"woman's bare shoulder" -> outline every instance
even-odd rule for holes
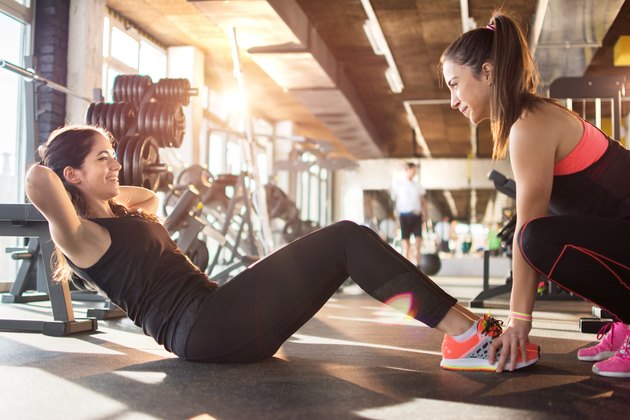
[[[545,102],[535,105],[532,109],[526,110],[522,113],[519,119],[513,124],[510,134],[510,141],[526,138],[528,142],[552,144],[557,144],[560,138],[570,130],[575,128],[576,124],[580,124],[576,116],[570,113],[569,111],[550,103]]]
[[[57,243],[63,253],[67,256],[79,267],[89,267],[98,261],[111,245],[111,237],[107,229],[99,224],[90,220],[81,218],[79,228],[71,237],[66,237],[63,244]]]

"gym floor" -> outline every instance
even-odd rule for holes
[[[193,363],[180,360],[165,351],[126,318],[99,322],[98,332],[59,338],[33,333],[0,332],[0,417],[4,419],[91,419],[148,418],[181,419],[323,418],[405,419],[420,418],[453,419],[547,419],[627,418],[630,401],[630,380],[604,378],[591,374],[591,364],[577,361],[576,350],[595,340],[595,335],[579,332],[578,319],[590,315],[591,305],[581,301],[539,301],[536,306],[533,336],[543,350],[538,364],[513,373],[451,372],[439,368],[442,334],[401,316],[395,311],[368,297],[353,285],[339,293],[310,321],[291,338],[274,358],[257,364],[227,365]],[[47,301],[28,304],[0,304],[0,319],[50,319]],[[437,283],[465,303],[480,291],[480,279],[436,277]],[[486,303],[494,316],[505,319],[507,312],[507,294]],[[75,303],[76,317],[85,316],[85,304]],[[487,309],[473,309],[482,315]]]

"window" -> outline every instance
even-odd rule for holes
[[[135,28],[128,22],[122,22],[122,18],[113,15],[104,17],[103,29],[103,78],[102,83],[103,95],[106,101],[113,101],[113,84],[116,77],[120,74],[140,74],[150,76],[154,83],[166,77],[167,63],[167,58],[165,49],[154,42]]]
[[[0,175],[3,181],[0,187],[0,202],[5,203],[22,202],[19,192],[18,184],[21,184],[21,172],[18,163],[22,161],[21,151],[21,120],[21,100],[23,79],[16,74],[0,69],[0,92],[2,92],[2,99],[0,103],[0,150]],[[22,67],[23,46],[25,25],[0,12],[0,37],[3,41],[0,45],[0,56],[5,60]]]
[[[311,164],[308,170],[301,172],[298,181],[297,205],[301,212],[301,219],[312,221],[324,226],[330,223],[329,210],[329,199],[330,193],[329,170],[320,167],[317,163],[317,157],[310,152],[303,152],[301,159]]]
[[[24,103],[24,84],[29,83],[16,74],[0,68],[0,91],[2,95],[0,102],[0,176],[3,181],[0,185],[0,203],[24,203],[24,174],[26,126]],[[27,43],[30,18],[29,1],[17,1],[13,8],[5,7],[6,2],[0,3],[0,58],[18,66],[23,66],[23,57],[32,53],[26,47]],[[17,238],[0,236],[0,284],[4,291],[12,283],[17,273],[18,263],[10,258],[9,254],[3,252],[6,248],[18,246],[23,243],[23,238]]]

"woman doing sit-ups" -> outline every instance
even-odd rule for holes
[[[414,266],[369,229],[347,221],[336,223],[299,239],[257,262],[220,287],[211,281],[188,260],[153,214],[159,204],[153,192],[138,187],[120,186],[118,176],[121,166],[116,159],[113,141],[105,130],[88,126],[68,126],[53,132],[42,151],[42,163],[31,168],[27,175],[27,196],[48,220],[51,235],[59,251],[56,274],[59,281],[67,281],[73,271],[88,285],[99,290],[124,310],[133,321],[167,349],[183,359],[210,362],[254,362],[273,356],[282,344],[319,310],[349,276],[370,295],[384,303],[404,293],[411,297],[410,314],[416,319],[445,333],[442,366],[449,369],[495,370],[496,366],[488,362],[488,346],[501,330],[498,320],[487,317],[481,319],[461,306]],[[538,361],[538,346],[531,345],[525,358],[516,357],[512,368],[519,368]]]

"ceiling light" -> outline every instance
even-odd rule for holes
[[[399,93],[403,91],[404,86],[402,81],[400,75],[395,67],[388,67],[385,72],[385,76],[390,88],[393,93]]]
[[[369,19],[364,22],[363,28],[366,35],[373,50],[374,54],[379,55],[384,55],[387,48],[387,44],[379,25],[375,22]]]
[[[361,0],[362,5],[366,13],[368,19],[364,23],[363,27],[365,32],[376,55],[382,55],[385,57],[388,67],[385,73],[385,76],[392,92],[397,93],[402,92],[404,86],[391,51],[383,33],[381,26],[369,0]]]

